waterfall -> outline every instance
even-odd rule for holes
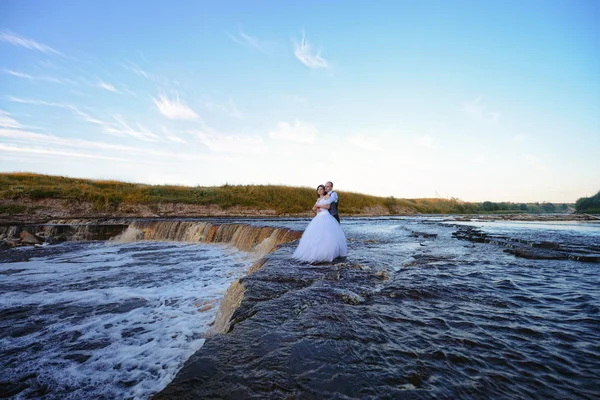
[[[191,221],[133,221],[125,232],[113,239],[114,241],[127,242],[142,240],[194,242],[229,244],[243,251],[252,252],[261,257],[273,251],[278,245],[299,239],[303,233],[285,228],[269,227],[261,227],[238,223],[226,224],[219,224],[207,222]]]

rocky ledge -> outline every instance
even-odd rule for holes
[[[352,396],[373,395],[378,382],[389,390],[389,374],[381,372],[379,382],[373,381],[365,371],[365,358],[369,350],[368,342],[379,342],[381,333],[364,325],[373,324],[373,320],[368,318],[369,308],[364,307],[389,275],[385,270],[366,266],[352,265],[340,259],[332,264],[314,265],[295,263],[290,260],[293,245],[284,245],[279,251],[270,255],[247,276],[231,286],[224,298],[213,329],[218,332],[209,337],[200,351],[189,359],[173,381],[153,398],[158,399],[242,398],[248,399],[324,398],[340,392]],[[376,370],[385,366],[371,365],[374,375],[378,375]],[[398,382],[409,379],[397,376]]]
[[[539,221],[596,221],[600,221],[600,216],[588,214],[529,214],[526,213],[522,214],[492,214],[470,215],[465,215],[455,218],[456,221]]]
[[[480,243],[489,243],[501,246],[507,248],[503,251],[519,257],[530,259],[569,260],[587,262],[600,262],[600,245],[589,245],[585,246],[573,244],[569,244],[546,241],[531,241],[500,235],[490,235],[474,227],[468,226],[457,226],[458,230],[451,235],[457,239]]]
[[[56,223],[52,224],[28,224],[0,225],[0,248],[5,247],[32,246],[44,244],[53,244],[66,241],[89,240],[107,240],[120,234],[127,229],[128,223],[123,222],[101,223],[87,223],[83,224],[62,224]]]

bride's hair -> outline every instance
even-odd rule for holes
[[[319,188],[323,188],[323,191],[326,192],[325,190],[325,186],[321,184],[322,185],[318,185],[317,190],[317,195],[318,193]]]

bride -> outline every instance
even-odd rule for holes
[[[312,263],[325,262],[329,262],[338,257],[345,257],[347,253],[346,237],[340,225],[334,217],[328,211],[330,205],[324,204],[329,197],[326,193],[324,185],[318,185],[317,190],[319,197],[315,205],[322,205],[316,208],[317,214],[311,221],[306,228],[301,238],[297,248],[293,254],[293,258],[297,260]]]

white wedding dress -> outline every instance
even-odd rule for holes
[[[327,209],[321,209],[307,226],[293,255],[294,259],[310,263],[325,262],[329,262],[338,257],[343,257],[347,256],[347,245],[345,235],[340,225]],[[316,204],[322,204],[326,201],[320,198]]]

